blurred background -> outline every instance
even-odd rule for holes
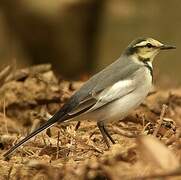
[[[118,58],[125,47],[134,39],[139,36],[148,37],[152,37],[163,42],[177,46],[177,50],[168,52],[161,53],[156,59],[154,63],[155,67],[155,75],[159,83],[169,87],[170,83],[178,86],[181,82],[181,63],[180,56],[181,38],[180,34],[181,30],[181,0],[170,1],[166,0],[154,0],[150,1],[140,0],[52,0],[0,0],[0,69],[9,64],[13,64],[17,67],[23,67],[34,64],[47,63],[51,63],[56,72],[66,78],[73,79],[79,78],[85,74],[92,74],[98,71]]]

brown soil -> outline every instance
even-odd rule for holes
[[[141,106],[122,121],[107,125],[112,137],[117,141],[108,151],[95,122],[88,120],[80,123],[76,122],[71,122],[68,124],[60,124],[53,127],[40,134],[20,148],[12,155],[10,159],[4,160],[2,155],[14,144],[31,131],[39,126],[47,120],[50,114],[55,113],[77,89],[81,86],[83,82],[69,82],[55,76],[50,65],[40,65],[21,70],[14,70],[10,67],[6,67],[0,74],[0,179],[34,179],[32,180],[47,179],[57,180],[60,179],[105,179],[113,180],[124,179],[150,179],[154,178],[181,179],[181,169],[180,167],[181,157],[181,88],[166,90],[157,89],[157,91],[150,94]]]

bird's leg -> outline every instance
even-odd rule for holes
[[[105,131],[104,123],[100,121],[99,122],[98,120],[97,125],[101,133],[106,144],[109,149],[110,147],[110,145],[107,137],[107,133]]]
[[[113,144],[115,144],[115,141],[114,140],[108,132],[104,124],[103,127],[105,133],[112,143]]]

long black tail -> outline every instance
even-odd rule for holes
[[[90,109],[94,104],[92,104],[89,106],[72,115],[67,114],[72,111],[77,105],[79,102],[75,97],[71,97],[68,102],[57,112],[44,124],[34,131],[27,136],[19,142],[16,144],[11,148],[3,155],[5,158],[12,154],[16,149],[25,143],[30,139],[35,136],[39,133],[46,129],[50,127],[57,122],[64,122],[69,119],[71,119],[75,117],[80,115]]]
[[[31,133],[15,145],[11,148],[3,155],[5,158],[12,154],[17,148],[25,143],[30,139],[35,136],[39,133],[48,128],[52,126],[55,122],[60,121],[58,122],[63,122],[67,119],[66,117],[66,113],[62,111],[58,111],[58,112],[54,114],[54,116],[47,121],[47,122]]]

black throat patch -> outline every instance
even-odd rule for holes
[[[150,73],[152,77],[152,82],[153,80],[153,71],[152,67],[147,63],[151,61],[150,60],[149,58],[145,58],[139,57],[139,60],[144,63],[145,67],[147,67],[150,72]]]

